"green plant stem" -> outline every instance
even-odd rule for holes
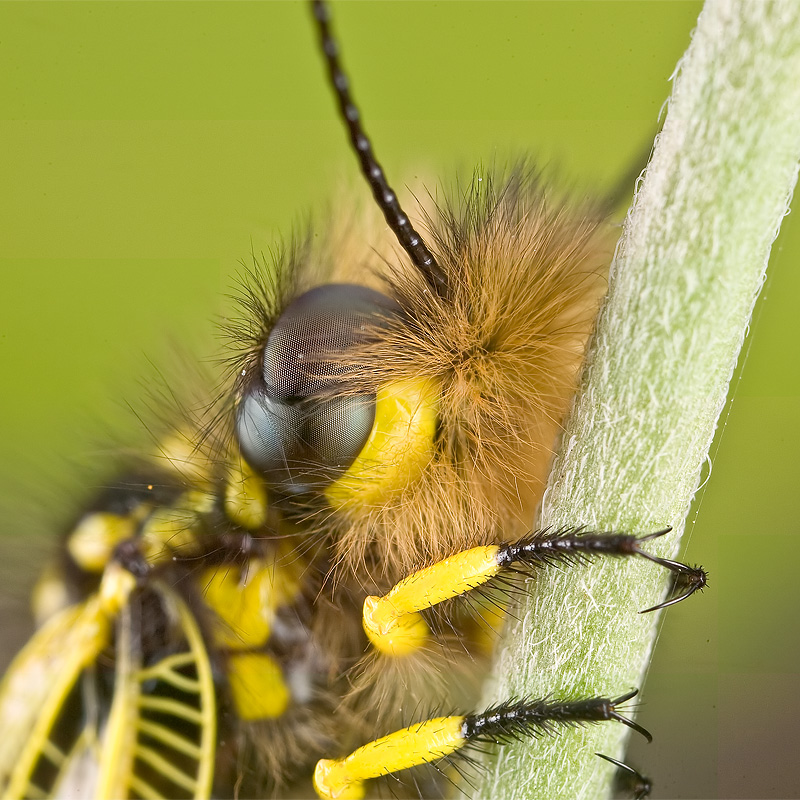
[[[608,299],[601,314],[576,403],[566,427],[542,507],[540,527],[584,524],[598,530],[650,532],[672,524],[673,534],[649,545],[651,553],[674,556],[762,281],[769,252],[789,202],[800,160],[800,4],[795,0],[708,0],[677,74],[664,128],[624,229],[611,272]],[[541,571],[529,596],[515,604],[485,703],[518,696],[545,697],[615,696],[641,685],[656,631],[657,614],[637,614],[664,597],[669,574],[643,559],[599,561],[582,568]],[[621,758],[628,729],[612,722],[501,747],[478,778],[475,795],[482,798],[596,798],[606,796],[614,768],[592,755],[597,751]]]

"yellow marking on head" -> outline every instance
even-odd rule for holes
[[[290,694],[280,667],[272,657],[265,653],[248,653],[232,653],[228,663],[228,678],[238,716],[244,720],[254,720],[280,717],[286,710],[290,701]]]
[[[70,534],[67,541],[67,550],[78,565],[87,572],[100,573],[108,563],[117,544],[134,535],[139,521],[133,514],[125,516],[106,512],[93,512],[85,515]]]
[[[326,499],[335,509],[350,506],[359,507],[382,503],[387,494],[402,489],[419,477],[433,455],[435,434],[438,421],[440,386],[435,380],[418,378],[391,383],[378,391],[376,398],[375,419],[371,433],[362,450],[348,470],[325,490]]]
[[[224,506],[227,515],[235,523],[249,530],[257,529],[265,524],[267,516],[267,494],[262,480],[255,475],[250,467],[243,459],[240,458],[230,465],[225,488]]]
[[[366,598],[363,610],[363,627],[372,644],[380,651],[395,656],[403,656],[424,645],[429,633],[428,626],[418,612],[429,608],[445,600],[456,597],[486,582],[500,571],[497,561],[499,550],[497,546],[491,545],[474,548],[458,553],[431,566],[415,572],[398,583],[383,597],[370,596]]]
[[[404,769],[435,761],[452,753],[464,745],[463,725],[465,717],[459,716],[436,718],[412,725],[364,745],[343,759],[323,759],[317,763],[314,774],[314,788],[322,800],[358,800],[365,795],[364,780],[394,773]]]

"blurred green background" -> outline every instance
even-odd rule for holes
[[[5,662],[28,634],[27,598],[33,578],[77,503],[98,484],[119,440],[143,441],[142,424],[130,412],[175,341],[212,356],[215,318],[225,314],[238,263],[341,201],[343,184],[354,185],[355,169],[322,74],[306,9],[300,2],[188,2],[3,2],[0,6],[0,123],[3,158],[0,174],[0,363],[4,380],[0,421],[0,604]],[[800,351],[795,298],[800,297],[800,225],[790,215],[773,252],[770,274],[746,347],[747,358],[712,452],[713,471],[692,512],[687,559],[710,569],[711,589],[666,613],[653,666],[641,699],[640,719],[657,737],[650,747],[635,744],[628,759],[654,778],[656,798],[784,798],[800,796],[800,777],[794,763],[800,730],[797,629],[800,498],[796,452],[800,436]],[[452,2],[341,2],[334,7],[346,61],[379,156],[393,181],[468,172],[476,163],[526,154],[557,169],[572,185],[591,192],[604,190],[644,158],[677,60],[687,45],[701,4],[681,1]]]

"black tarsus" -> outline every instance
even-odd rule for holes
[[[652,782],[648,777],[643,775],[631,766],[623,762],[601,753],[595,753],[595,755],[615,765],[618,769],[615,783],[618,791],[628,793],[635,800],[643,800],[649,796],[652,790]]]
[[[708,576],[705,570],[697,564],[693,567],[673,560],[654,556],[639,549],[638,554],[647,559],[664,567],[673,573],[673,581],[671,589],[671,595],[681,592],[676,596],[672,596],[663,602],[640,612],[642,614],[668,607],[690,597],[694,592],[703,590],[708,584]],[[667,530],[658,532],[641,537],[639,541],[645,541],[663,535],[672,529],[668,528]]]
[[[668,599],[638,613],[647,613],[674,605],[707,586],[707,573],[699,566],[691,567],[683,563],[651,555],[641,548],[640,543],[661,537],[673,529],[669,526],[655,532],[641,536],[603,532],[588,531],[582,528],[550,529],[535,532],[515,543],[501,545],[498,561],[498,565],[508,567],[519,564],[535,567],[559,563],[584,562],[601,555],[615,557],[638,556],[658,564],[673,573],[673,584]]]
[[[445,274],[401,207],[395,193],[389,185],[382,169],[373,152],[370,141],[360,120],[360,113],[350,94],[350,83],[339,60],[339,48],[331,30],[329,9],[325,0],[311,0],[313,15],[318,27],[320,46],[327,65],[330,81],[338,102],[340,113],[347,129],[352,146],[359,160],[362,172],[367,181],[387,223],[414,264],[438,296],[446,297],[448,293],[448,283]]]
[[[559,727],[577,726],[611,720],[615,720],[638,732],[650,742],[653,738],[646,729],[618,712],[617,707],[636,696],[639,690],[633,690],[617,698],[613,699],[599,697],[565,701],[548,699],[536,700],[512,700],[491,707],[481,714],[466,716],[463,726],[463,736],[468,743],[488,742],[499,743],[547,734],[555,735]]]

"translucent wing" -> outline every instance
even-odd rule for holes
[[[216,705],[209,657],[194,617],[182,599],[168,587],[155,583],[149,589],[158,594],[177,632],[170,653],[144,659],[139,647],[141,640],[133,629],[128,598],[133,585],[112,566],[106,572],[102,589],[83,603],[61,611],[42,627],[14,661],[0,689],[0,786],[3,798],[32,798],[57,796],[162,798],[176,795],[207,799],[211,790],[216,739]],[[115,673],[110,708],[97,697],[96,684],[87,679],[111,644],[114,624],[117,628],[114,653]]]
[[[104,735],[96,798],[123,797],[161,798],[179,796],[206,798],[210,795],[215,760],[216,738],[216,705],[213,680],[207,651],[194,616],[180,597],[159,583],[156,587],[177,622],[184,641],[181,649],[161,658],[150,666],[141,666],[131,644],[137,638],[130,635],[130,618],[123,612],[117,655],[117,669],[112,706]]]
[[[96,594],[82,604],[70,607],[52,617],[34,636],[13,662],[0,687],[0,730],[4,731],[0,743],[0,782],[4,798],[32,798],[46,796],[70,760],[70,753],[78,743],[80,730],[74,731],[67,746],[53,740],[53,732],[68,706],[82,673],[95,662],[98,656],[110,641],[112,619],[102,597]]]

